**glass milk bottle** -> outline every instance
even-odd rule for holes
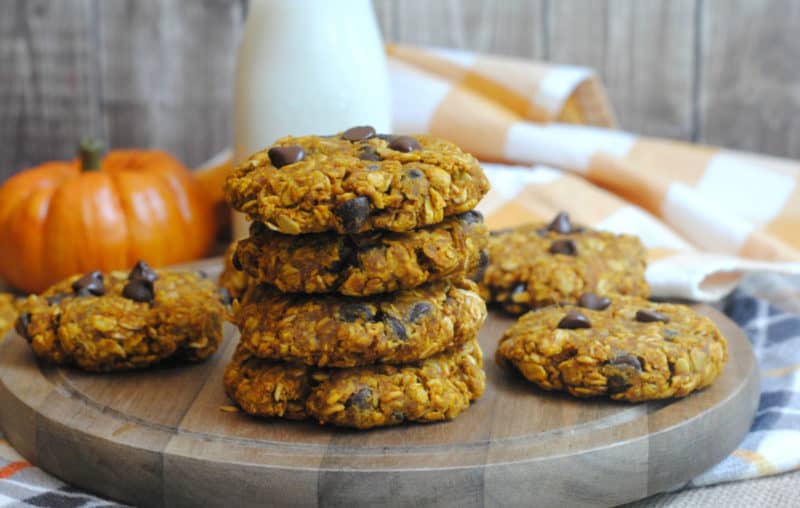
[[[332,134],[357,125],[371,125],[379,132],[390,132],[390,97],[385,54],[371,0],[250,0],[248,15],[238,57],[235,81],[234,114],[234,164],[239,163],[252,153],[263,149],[284,135]],[[247,225],[243,215],[236,213],[233,221],[235,239],[247,235]]]

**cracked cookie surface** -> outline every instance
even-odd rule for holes
[[[298,293],[325,293],[334,292],[351,296],[365,296],[413,288],[429,282],[472,275],[487,261],[485,250],[488,239],[488,231],[479,212],[472,211],[445,219],[441,224],[402,233],[379,231],[354,235],[339,235],[333,232],[295,236],[285,235],[271,231],[259,222],[252,223],[249,238],[239,241],[236,253],[237,261],[252,279],[273,285],[283,292]]]
[[[402,136],[378,135],[365,126],[357,135],[351,135],[352,129],[334,136],[285,137],[277,141],[271,148],[254,154],[230,174],[225,183],[226,198],[232,207],[263,223],[272,230],[291,235],[329,231],[349,234],[375,230],[407,231],[423,226],[439,223],[446,217],[471,210],[488,191],[489,184],[477,160],[451,143],[428,135]]]
[[[546,390],[563,390],[580,397],[606,395],[613,399],[633,402],[685,396],[712,383],[721,372],[727,359],[727,342],[713,322],[684,305],[651,302],[642,298],[623,296],[602,297],[584,295],[581,301],[586,307],[575,305],[555,305],[528,312],[506,331],[500,340],[496,354],[497,364],[518,370],[525,378]]]
[[[118,271],[105,274],[98,272],[71,277],[53,286],[40,295],[32,295],[20,304],[16,327],[17,333],[29,342],[34,353],[45,361],[57,364],[71,364],[88,371],[104,372],[143,368],[170,358],[191,362],[205,359],[217,349],[223,338],[223,321],[226,310],[216,285],[193,272],[154,271],[139,263],[130,273]]]
[[[562,213],[553,222],[529,224],[506,230],[492,232],[489,240],[488,253],[489,261],[480,283],[481,294],[487,301],[498,303],[505,311],[514,314],[556,303],[575,303],[583,292],[591,292],[605,296],[616,294],[649,297],[649,287],[645,281],[646,251],[637,237],[587,229],[570,222],[568,216]]]
[[[379,363],[406,363],[426,358],[452,347],[474,339],[487,316],[485,303],[475,291],[475,284],[467,280],[451,281],[447,280],[389,294],[367,297],[347,297],[336,295],[283,294],[264,284],[251,288],[243,297],[234,313],[233,319],[241,334],[240,342],[256,356],[276,360],[296,361],[314,366],[349,367]]]
[[[224,383],[228,396],[247,413],[258,416],[303,419],[310,416],[323,423],[362,429],[400,424],[404,422],[431,422],[451,419],[470,406],[470,402],[480,397],[485,387],[485,374],[482,368],[482,355],[479,345],[473,340],[424,360],[404,365],[377,365],[340,369],[324,369],[297,363],[276,362],[255,357],[247,348],[240,345],[225,372]]]

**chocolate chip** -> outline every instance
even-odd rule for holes
[[[339,218],[342,223],[343,228],[346,232],[353,233],[358,232],[369,216],[370,212],[370,202],[367,197],[361,196],[344,202],[334,208],[333,213]]]
[[[218,292],[220,296],[220,300],[223,304],[224,305],[231,305],[232,301],[232,297],[230,293],[226,288],[222,287],[218,288]]]
[[[604,310],[610,305],[611,301],[609,298],[600,296],[590,292],[585,292],[580,296],[578,304],[581,307],[593,310]]]
[[[233,253],[232,258],[232,264],[234,268],[238,271],[242,271],[243,267],[239,258],[238,254],[238,250]]]
[[[548,224],[547,229],[549,231],[556,232],[561,234],[565,234],[569,233],[573,230],[569,215],[568,213],[562,211]]]
[[[148,282],[153,282],[159,277],[145,261],[139,260],[134,266],[130,273],[129,272],[128,280],[140,279],[150,281]]]
[[[508,234],[512,232],[512,228],[503,228],[505,229],[494,230],[490,231],[490,236],[495,237],[504,235]]]
[[[359,409],[364,410],[368,409],[372,406],[369,402],[372,396],[373,391],[369,388],[363,388],[352,394],[346,401],[345,404],[345,408],[350,408],[354,406]]]
[[[405,413],[401,411],[395,411],[391,413],[392,422],[397,422],[397,423],[405,421],[407,417],[406,413]]]
[[[651,322],[660,322],[669,323],[669,317],[658,312],[648,309],[639,309],[636,313],[635,317],[637,321],[646,323]]]
[[[202,270],[197,270],[196,273],[199,278],[204,279],[208,279],[208,274],[206,271]]]
[[[257,221],[252,221],[249,228],[249,233],[251,237],[262,236],[269,234],[270,230],[263,222]]]
[[[70,294],[61,292],[63,293],[57,293],[57,294],[46,297],[46,302],[47,300],[48,305],[56,305],[60,304],[63,299],[70,296]]]
[[[627,390],[630,385],[624,376],[617,374],[612,374],[607,377],[607,381],[608,393],[613,395],[614,394],[623,392]]]
[[[460,216],[463,223],[469,225],[483,223],[483,215],[479,211],[475,210],[471,210],[464,213]]]
[[[488,255],[486,251],[481,251],[479,255],[478,267],[475,273],[471,279],[476,282],[480,283],[485,275],[486,269],[489,263],[489,259]]]
[[[419,302],[413,305],[409,312],[408,316],[409,322],[415,323],[419,321],[419,319],[433,311],[433,306],[428,302],[422,301],[424,302]]]
[[[95,271],[83,276],[72,284],[72,291],[78,296],[99,296],[105,293],[103,273]]]
[[[23,338],[30,343],[31,339],[28,333],[28,329],[31,323],[31,318],[32,316],[30,312],[22,312],[18,317],[15,323],[15,331]]]
[[[295,145],[291,145],[289,146],[284,146],[269,148],[268,155],[270,160],[275,167],[278,168],[303,160],[305,154],[302,147]]]
[[[560,320],[557,326],[560,329],[574,329],[591,328],[591,323],[587,317],[579,312],[571,310]]]
[[[338,259],[327,267],[327,271],[334,273],[340,273],[346,268],[355,265],[357,262],[357,252],[354,244],[345,236],[344,239],[338,246]]]
[[[420,169],[416,168],[411,168],[407,173],[408,177],[412,179],[417,179],[423,177],[424,175]]]
[[[154,291],[153,282],[145,279],[133,279],[128,282],[123,289],[122,296],[133,301],[144,303],[151,303],[154,299]]]
[[[637,357],[628,353],[619,353],[613,358],[609,362],[610,365],[621,367],[625,367],[627,366],[632,367],[639,371],[642,371],[642,367],[641,363]]]
[[[369,161],[380,161],[384,159],[380,156],[375,148],[371,146],[365,146],[360,153],[359,158],[360,160]]]
[[[565,255],[574,256],[577,254],[577,247],[574,241],[570,239],[560,239],[552,242],[549,251],[552,254],[561,254]]]
[[[401,322],[396,318],[390,315],[384,315],[383,320],[387,327],[390,328],[394,335],[399,339],[403,341],[407,340],[408,336],[405,328]]]
[[[345,304],[340,307],[338,312],[340,320],[347,322],[354,322],[360,319],[368,322],[374,320],[375,314],[369,306],[363,303],[353,303],[351,304]]]
[[[479,252],[479,259],[478,266],[479,268],[484,269],[488,266],[489,262],[489,256],[487,251],[485,250]]]
[[[346,130],[342,135],[342,139],[352,142],[366,140],[375,136],[376,132],[374,128],[370,126],[357,126]]]
[[[405,136],[399,136],[395,137],[389,142],[388,147],[393,150],[406,153],[421,149],[421,147],[417,140],[411,137]]]

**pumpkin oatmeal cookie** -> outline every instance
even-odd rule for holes
[[[449,348],[474,339],[486,317],[486,305],[474,290],[476,284],[465,280],[436,282],[416,288],[385,295],[355,298],[329,295],[313,296],[280,293],[273,288],[263,284],[246,293],[232,319],[241,333],[241,343],[258,357],[276,360],[289,360],[322,367],[350,367],[375,363],[406,363],[426,358]]]
[[[649,288],[645,279],[646,255],[644,247],[637,237],[593,230],[571,223],[567,214],[562,212],[549,224],[527,224],[511,229],[491,232],[488,253],[489,261],[480,284],[481,294],[487,301],[499,303],[508,313],[520,314],[528,310],[556,303],[575,303],[583,292],[591,292],[605,296],[616,294],[649,297]]]
[[[357,298],[331,295],[284,294],[265,284],[254,287],[245,294],[232,318],[240,331],[242,344],[256,356],[274,360],[294,361],[321,367],[349,367],[379,363],[406,363],[426,358],[475,338],[487,315],[485,304],[475,291],[475,284],[467,280],[435,282],[418,288],[383,295]]]
[[[407,421],[428,422],[452,419],[465,409],[482,394],[485,386],[485,375],[482,369],[482,353],[476,341],[472,340],[457,347],[424,360],[404,365],[378,365],[341,369],[325,369],[307,366],[300,363],[284,363],[257,358],[243,345],[239,346],[224,375],[224,385],[229,397],[247,413],[258,416],[302,419],[310,416],[324,423],[362,429],[400,424]]]
[[[285,137],[277,141],[271,148],[256,153],[232,172],[225,183],[225,196],[232,207],[265,224],[269,229],[292,235],[330,231],[350,234],[374,230],[408,231],[422,226],[436,224],[446,217],[471,210],[488,190],[489,184],[477,160],[451,143],[428,135],[402,136],[379,135],[370,127],[356,127],[334,136]]]
[[[227,291],[232,299],[239,300],[248,288],[250,283],[250,278],[242,269],[237,257],[235,258],[238,242],[233,241],[229,246],[223,256],[223,269],[219,277],[219,283],[220,287]]]
[[[499,344],[495,359],[502,366],[515,368],[526,378],[545,390],[563,390],[580,397],[606,395],[613,399],[634,402],[683,396],[710,385],[721,372],[727,359],[727,342],[713,322],[683,305],[651,302],[643,298],[624,296],[601,297],[588,292],[580,297],[578,305],[555,305],[527,313],[505,332]]]
[[[252,279],[268,283],[285,292],[322,293],[334,292],[351,296],[364,296],[414,288],[427,282],[472,275],[480,266],[488,261],[484,251],[488,240],[488,231],[479,212],[471,211],[446,219],[443,223],[403,233],[379,231],[354,235],[338,235],[332,232],[297,236],[285,235],[271,231],[259,222],[253,222],[250,229],[250,237],[241,241],[236,252],[236,261]]]
[[[224,296],[219,293],[216,285],[193,272],[152,271],[144,262],[138,262],[131,272],[92,273],[73,276],[51,287],[42,294],[28,297],[20,306],[16,326],[17,333],[28,341],[37,357],[56,364],[71,364],[88,371],[104,372],[143,368],[170,358],[188,361],[199,361],[208,357],[218,348],[223,336],[222,324],[225,315]]]
[[[0,343],[8,330],[10,330],[16,318],[16,299],[14,295],[7,293],[0,293]]]

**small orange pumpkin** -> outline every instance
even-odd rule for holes
[[[48,162],[15,175],[0,186],[0,277],[19,289],[29,292],[40,292],[57,281],[73,274],[95,270],[127,269],[141,258],[155,267],[199,258],[208,251],[215,238],[215,224],[213,207],[208,197],[189,171],[171,155],[161,151],[113,150],[102,158],[98,143],[83,141],[78,160]]]

